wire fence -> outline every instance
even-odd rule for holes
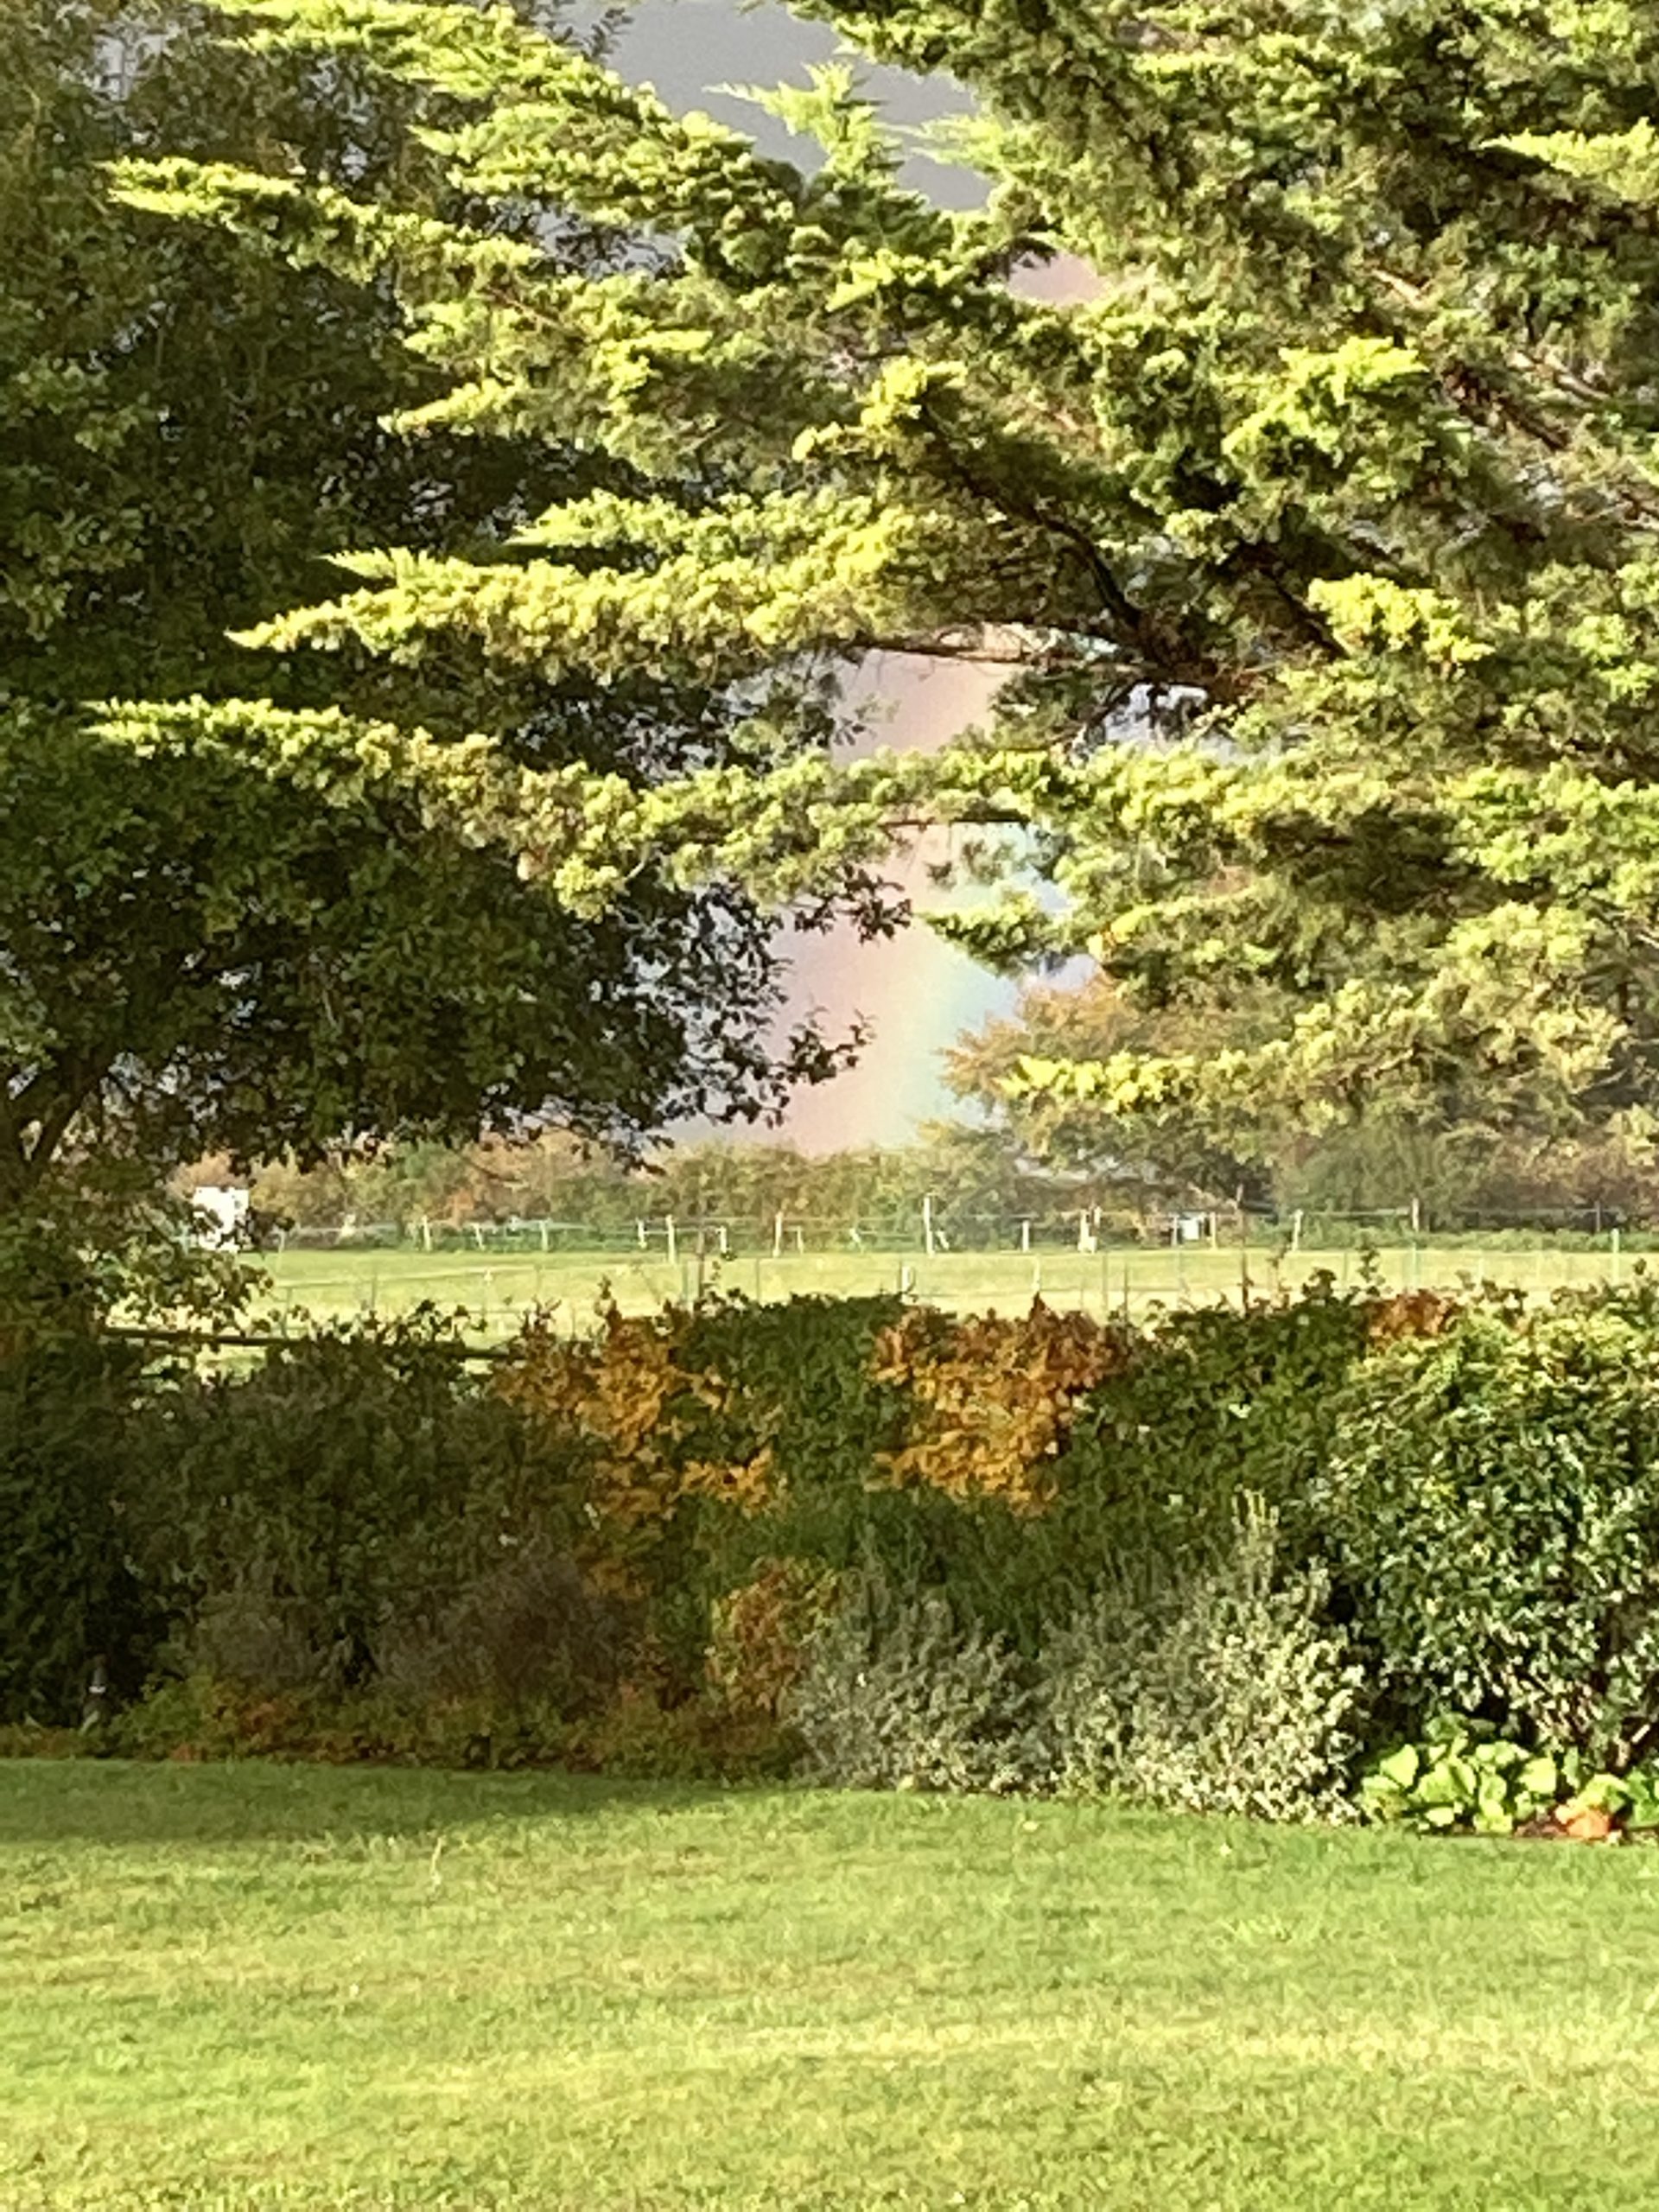
[[[977,1243],[938,1215],[906,1223],[845,1226],[781,1217],[766,1230],[712,1217],[686,1223],[662,1215],[625,1228],[552,1220],[353,1225],[288,1237],[254,1262],[263,1272],[256,1310],[275,1329],[349,1314],[398,1315],[426,1304],[463,1313],[479,1340],[499,1340],[538,1313],[573,1335],[593,1328],[602,1300],[637,1313],[718,1293],[770,1302],[802,1295],[903,1297],[958,1311],[1020,1311],[1038,1296],[1052,1306],[1103,1315],[1288,1295],[1323,1277],[1338,1289],[1462,1291],[1491,1282],[1541,1301],[1557,1291],[1628,1284],[1659,1250],[1659,1231],[1643,1224],[1527,1220],[1435,1231],[1406,1209],[1368,1215],[1169,1215],[1133,1234],[1102,1217],[1001,1217]]]

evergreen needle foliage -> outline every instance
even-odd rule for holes
[[[494,827],[577,908],[601,910],[665,844],[683,880],[744,880],[780,899],[844,881],[921,819],[980,824],[969,867],[1007,874],[1006,897],[949,927],[982,957],[1008,963],[1084,950],[1142,1004],[1265,1003],[1273,1019],[1219,1052],[1128,1047],[1101,1059],[1030,1057],[1012,1080],[1116,1115],[1341,1117],[1378,1092],[1417,1112],[1474,1092],[1494,1122],[1644,1116],[1659,1067],[1652,954],[1659,917],[1659,561],[1653,346],[1659,281],[1652,106],[1659,25],[1635,0],[1205,6],[1194,0],[802,0],[868,54],[961,79],[979,105],[954,143],[990,181],[982,208],[950,215],[896,184],[894,149],[839,66],[772,102],[825,149],[807,177],[701,116],[682,117],[509,14],[404,0],[230,0],[229,13],[259,53],[327,57],[448,108],[416,133],[457,197],[437,211],[387,177],[359,184],[301,162],[134,162],[121,172],[128,204],[214,223],[290,263],[390,289],[441,389],[402,416],[412,432],[563,442],[593,457],[589,477],[525,513],[511,555],[365,537],[346,591],[258,628],[264,645],[367,654],[429,674],[480,652],[491,667],[613,683],[636,674],[741,691],[757,717],[750,754],[649,791],[597,762],[529,775],[488,747],[453,760],[449,798],[462,819]],[[878,646],[988,658],[1008,672],[986,730],[940,758],[833,761],[801,690],[810,674]],[[607,265],[572,266],[559,244],[574,225],[634,242]],[[1019,272],[1065,255],[1077,265],[1070,303],[1032,299]]]

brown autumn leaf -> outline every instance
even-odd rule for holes
[[[1599,1808],[1581,1808],[1559,1822],[1560,1832],[1571,1840],[1582,1842],[1595,1842],[1605,1840],[1612,1831],[1612,1817],[1605,1810]]]

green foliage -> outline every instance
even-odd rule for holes
[[[0,1723],[76,1726],[141,1688],[167,1624],[167,1606],[133,1556],[137,1539],[128,1488],[153,1398],[179,1377],[105,1326],[113,1308],[233,1321],[245,1293],[234,1272],[213,1255],[192,1250],[181,1235],[181,1211],[115,1179],[92,1177],[75,1195],[56,1192],[52,1204],[0,1213]]]
[[[1414,1734],[1441,1710],[1483,1719],[1505,1736],[1540,1748],[1576,1747],[1594,1762],[1624,1765],[1645,1745],[1659,1714],[1659,1395],[1654,1292],[1568,1300],[1531,1318],[1491,1304],[1467,1313],[1441,1337],[1401,1340],[1357,1369],[1336,1407],[1327,1446],[1295,1508],[1299,1536],[1327,1556],[1342,1604],[1351,1610],[1381,1694],[1402,1732]]]
[[[1280,1821],[1342,1818],[1361,1711],[1360,1677],[1343,1633],[1327,1624],[1325,1580],[1318,1569],[1286,1565],[1274,1516],[1246,1497],[1231,1534],[1209,1562],[1154,1580],[1142,1562],[1140,1589],[1120,1583],[1057,1625],[1043,1647],[1039,1686],[1053,1746],[1055,1786],[1076,1792],[1117,1791],[1174,1810],[1234,1813]]]
[[[1242,1311],[1224,1306],[1159,1314],[1137,1335],[1128,1364],[1080,1407],[1055,1466],[1052,1506],[1023,1529],[988,1511],[963,1517],[950,1572],[969,1603],[1034,1652],[1046,1624],[1084,1601],[1101,1581],[1153,1567],[1176,1570],[1204,1560],[1229,1533],[1247,1495],[1276,1508],[1297,1497],[1327,1445],[1336,1392],[1364,1350],[1370,1313],[1363,1299],[1334,1294],[1326,1282],[1300,1300]]]
[[[201,226],[162,224],[111,196],[111,163],[168,151],[214,162],[276,158],[335,188],[397,191],[425,219],[473,205],[422,135],[457,118],[453,101],[338,61],[229,48],[192,0],[0,0],[7,68],[0,110],[0,1209],[12,1208],[96,1151],[164,1166],[216,1147],[245,1158],[399,1134],[466,1137],[540,1114],[626,1145],[673,1117],[754,1116],[837,1056],[811,1023],[782,1035],[779,925],[733,887],[681,887],[654,865],[633,870],[603,912],[579,915],[520,868],[521,850],[447,802],[481,747],[507,772],[555,777],[574,758],[631,791],[744,752],[751,707],[632,672],[605,686],[497,675],[465,653],[429,682],[404,669],[251,651],[230,636],[316,588],[329,558],[387,535],[429,553],[497,547],[547,501],[591,488],[594,462],[563,440],[389,429],[442,391],[388,291]],[[614,241],[566,224],[558,266],[611,273]],[[525,216],[492,218],[496,249],[510,258]]]
[[[459,1340],[433,1315],[403,1323],[327,1330],[271,1350],[254,1370],[188,1376],[150,1407],[137,1434],[143,1462],[126,1473],[132,1545],[146,1581],[175,1619],[175,1664],[256,1689],[353,1688],[390,1669],[405,1681],[426,1667],[434,1696],[493,1687],[542,1694],[556,1686],[565,1657],[557,1622],[540,1623],[541,1648],[512,1653],[512,1616],[567,1588],[554,1562],[574,1537],[574,1513],[557,1455],[532,1443],[509,1407],[461,1368]],[[539,1593],[516,1586],[544,1577]],[[571,1622],[577,1643],[595,1641]]]
[[[1370,1819],[1402,1821],[1431,1833],[1467,1828],[1479,1834],[1506,1834],[1551,1811],[1567,1794],[1577,1789],[1583,1765],[1575,1751],[1529,1753],[1524,1745],[1497,1737],[1489,1726],[1443,1716],[1431,1723],[1421,1742],[1401,1745],[1371,1764],[1362,1782],[1357,1802]]]
[[[1160,1318],[1095,1364],[1013,1372],[1009,1351],[1057,1344],[1039,1314],[1020,1330],[932,1316],[899,1332],[893,1302],[804,1300],[767,1310],[730,1300],[613,1324],[588,1346],[531,1333],[505,1364],[480,1374],[439,1318],[326,1331],[208,1370],[143,1361],[80,1306],[16,1306],[0,1341],[0,1503],[15,1569],[0,1624],[0,1722],[74,1727],[99,1658],[118,1706],[151,1676],[150,1697],[100,1741],[212,1755],[234,1749],[510,1764],[543,1758],[687,1774],[777,1771],[803,1745],[808,1773],[865,1786],[1104,1792],[1277,1819],[1337,1817],[1360,1760],[1385,1751],[1369,1808],[1435,1825],[1529,1818],[1517,1789],[1588,1792],[1638,1827],[1659,1713],[1659,1522],[1650,1495],[1659,1301],[1645,1290],[1567,1300],[1535,1315],[1492,1298],[1459,1313],[1433,1299],[1341,1300]],[[1023,1484],[987,1495],[962,1372],[977,1357],[982,1421],[1033,1458]],[[1033,1378],[1045,1420],[1021,1426]]]
[[[0,1721],[76,1726],[89,1711],[89,1692],[100,1666],[113,1697],[130,1696],[143,1682],[164,1624],[153,1591],[133,1568],[117,1484],[134,1427],[140,1363],[129,1350],[72,1332],[25,1335],[0,1313]]]
[[[1040,1784],[1045,1777],[1038,1714],[1021,1662],[1002,1639],[956,1617],[948,1597],[938,1589],[904,1593],[874,1562],[844,1576],[837,1606],[808,1645],[805,1667],[787,1705],[788,1718],[803,1746],[802,1770],[810,1779],[843,1788],[1004,1792]]]
[[[751,753],[641,788],[586,760],[540,779],[486,756],[455,807],[502,831],[571,905],[596,911],[665,849],[681,880],[741,878],[785,900],[877,864],[918,818],[969,823],[962,872],[1005,880],[1004,901],[944,925],[1001,965],[1080,952],[1144,1009],[1185,1011],[1189,1035],[1027,1057],[1007,1077],[1034,1116],[1156,1128],[1248,1154],[1253,1122],[1344,1122],[1368,1098],[1432,1121],[1473,1103],[1499,1128],[1610,1122],[1659,1097],[1659,1014],[1647,946],[1659,910],[1651,346],[1658,282],[1649,110],[1659,31],[1635,0],[1556,16],[1508,3],[1338,10],[1319,0],[1227,13],[1191,0],[990,9],[974,0],[798,0],[866,51],[966,85],[977,112],[948,135],[991,184],[983,207],[953,216],[899,188],[878,124],[839,74],[772,103],[821,135],[830,158],[809,177],[500,14],[409,0],[226,0],[257,55],[349,67],[435,112],[414,134],[456,198],[441,207],[394,172],[359,181],[309,158],[137,159],[120,171],[125,205],[219,229],[296,267],[393,296],[441,391],[403,420],[475,437],[568,437],[594,466],[536,506],[514,551],[365,534],[341,594],[264,625],[257,637],[440,671],[474,652],[500,671],[744,686],[763,702]],[[887,647],[998,657],[1009,671],[982,733],[938,758],[831,759],[797,690],[799,671]],[[550,245],[574,223],[652,240],[651,252],[573,270]],[[1066,255],[1079,274],[1070,300],[1034,299],[1016,278]],[[1260,1033],[1224,1027],[1260,1004]]]
[[[766,1306],[735,1299],[713,1300],[692,1316],[682,1353],[688,1372],[718,1377],[727,1388],[721,1406],[680,1402],[687,1426],[675,1450],[681,1464],[744,1460],[764,1447],[772,1471],[765,1505],[710,1496],[683,1510],[658,1568],[661,1622],[690,1680],[701,1670],[720,1603],[775,1557],[810,1560],[833,1575],[852,1567],[873,1548],[906,1580],[915,1579],[925,1540],[900,1502],[872,1487],[876,1455],[893,1431],[893,1406],[872,1377],[873,1349],[879,1332],[899,1311],[898,1300],[807,1297]]]

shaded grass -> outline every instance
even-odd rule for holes
[[[1659,2181],[1659,1853],[1443,1843],[1370,1833],[1276,1831],[1056,1804],[650,1789],[550,1777],[14,1762],[0,1765],[0,2203],[9,2212],[150,2207],[760,2208],[1179,2206],[1558,2206]]]

